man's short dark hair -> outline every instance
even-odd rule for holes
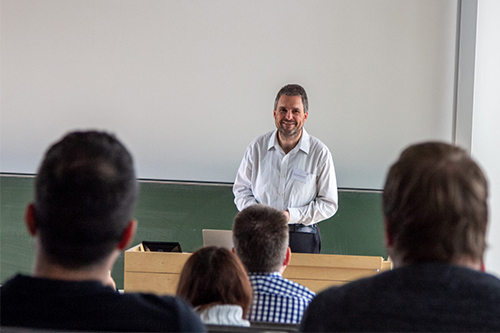
[[[248,272],[254,272],[267,273],[277,271],[282,265],[285,258],[288,245],[289,235],[289,231],[286,218],[282,212],[267,205],[257,204],[246,208],[237,214],[234,220],[233,227],[233,241],[236,254],[241,260]]]
[[[69,133],[60,141],[54,144],[46,153],[37,175],[35,183],[35,214],[43,250],[52,261],[64,267],[79,268],[98,263],[110,254],[122,238],[124,230],[131,219],[137,195],[137,185],[132,157],[125,147],[112,135],[95,131]]]
[[[304,107],[304,113],[308,113],[308,98],[305,89],[301,86],[297,84],[288,84],[280,89],[275,99],[274,106],[274,110],[278,109],[277,108],[278,102],[280,98],[282,95],[291,96],[301,96],[303,105]]]
[[[463,149],[445,143],[431,142],[411,146],[404,151],[388,173],[383,194],[383,209],[387,222],[388,235],[393,241],[393,257],[399,256],[402,263],[441,262],[456,262],[463,258],[481,261],[485,248],[485,235],[488,216],[487,198],[488,194],[487,180],[479,167]]]

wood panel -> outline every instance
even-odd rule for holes
[[[348,282],[351,281],[376,274],[378,271],[374,269],[370,270],[371,269],[343,268],[321,267],[295,266],[288,266],[283,274],[284,277],[291,280],[301,278],[299,279],[322,280],[333,280],[331,279]]]
[[[383,268],[382,267],[383,258],[374,256],[363,256],[341,255],[335,255],[319,254],[312,256],[309,254],[293,253],[291,259],[290,266],[300,266],[327,267],[350,268],[379,269]]]
[[[340,286],[349,282],[345,281],[327,280],[321,280],[299,279],[294,279],[291,281],[293,281],[302,285],[306,287],[312,291],[316,293],[318,293],[330,287],[335,286]]]
[[[136,246],[125,252],[125,264],[124,262],[125,271],[169,273],[180,273],[185,263],[191,254],[192,253],[177,253],[155,252],[144,252],[141,248],[141,244]],[[147,260],[145,260],[144,253],[147,253]]]
[[[161,273],[145,272],[126,272],[124,282],[125,292],[137,292],[152,293],[174,295],[179,281],[180,274]]]
[[[364,277],[371,276],[383,270],[392,268],[391,263],[386,262],[380,257],[307,254],[293,254],[291,263],[286,269],[283,275],[284,277],[301,284],[313,291],[318,292],[331,286],[343,284]],[[152,292],[162,294],[174,294],[178,284],[181,270],[184,264],[191,254],[185,253],[145,252],[140,244],[125,252],[124,291],[129,292]]]

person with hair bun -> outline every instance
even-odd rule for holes
[[[204,324],[219,325],[250,326],[250,322],[244,319],[251,304],[252,298],[252,291],[249,279],[239,259],[227,249],[213,246],[203,248],[193,253],[186,262],[182,270],[176,294],[186,299],[195,309]]]

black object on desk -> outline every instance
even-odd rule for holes
[[[147,241],[143,241],[142,244],[145,251],[158,252],[182,252],[181,247],[179,242],[167,242]]]

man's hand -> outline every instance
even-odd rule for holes
[[[284,211],[283,212],[283,213],[285,216],[287,220],[288,223],[290,219],[290,214],[288,210]]]

